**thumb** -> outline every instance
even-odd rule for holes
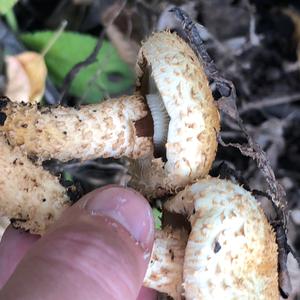
[[[132,190],[114,186],[109,186],[95,191],[87,195],[73,206],[65,211],[59,220],[50,229],[28,252],[18,266],[16,270],[0,293],[1,299],[73,299],[136,299],[142,284],[150,256],[154,235],[154,229],[150,206],[144,198]]]

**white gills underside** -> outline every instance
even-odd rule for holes
[[[153,141],[154,145],[154,149],[160,153],[164,153],[165,152],[165,148],[167,141],[168,135],[168,131],[170,119],[162,100],[159,94],[148,94],[147,96],[146,94],[147,103],[150,110],[153,121],[154,129]]]

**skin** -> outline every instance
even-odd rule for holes
[[[155,292],[141,287],[149,260],[154,238],[154,226],[150,207],[147,201],[135,191],[114,186],[110,186],[95,191],[87,195],[71,207],[66,210],[61,217],[42,238],[15,230],[11,226],[7,229],[0,244],[0,299],[14,300],[41,299],[72,299],[76,300],[91,299],[141,299],[148,300],[157,298]]]

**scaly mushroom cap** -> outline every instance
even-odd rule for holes
[[[145,42],[140,50],[136,69],[138,78],[137,83],[137,92],[146,97],[145,82],[150,72],[160,97],[170,118],[167,141],[165,145],[167,162],[163,162],[162,158],[156,158],[142,159],[138,162],[140,170],[135,185],[142,186],[141,190],[145,190],[147,194],[161,194],[175,190],[208,174],[215,156],[217,145],[216,135],[220,128],[219,114],[213,99],[209,84],[201,64],[192,49],[177,35],[169,32],[155,33]],[[148,101],[151,110],[151,96]]]
[[[0,135],[0,167],[1,171],[0,182],[0,217],[5,216],[12,220],[14,225],[34,233],[42,234],[50,224],[52,224],[60,215],[64,209],[71,205],[71,202],[68,193],[68,189],[62,186],[59,182],[58,178],[51,174],[40,166],[35,165],[17,148],[13,148],[7,144],[3,136]]]
[[[169,295],[176,300],[180,300],[183,292],[182,285],[184,250],[185,249],[188,235],[186,231],[182,230],[173,230],[167,227],[162,230],[156,231],[155,238],[150,261],[148,266],[143,285]]]
[[[192,200],[194,204],[194,210],[191,214],[190,220],[192,228],[185,252],[184,269],[183,274],[185,295],[186,299],[279,299],[277,265],[277,246],[274,233],[261,208],[254,197],[247,191],[240,186],[229,181],[213,178],[209,178],[200,181],[187,188],[174,197],[168,204],[168,208],[173,207],[174,211],[181,212],[184,208],[189,208]],[[187,204],[179,204],[187,201]]]

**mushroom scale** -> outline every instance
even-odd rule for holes
[[[140,159],[134,164],[132,173],[137,175],[133,178],[132,183],[136,188],[153,197],[160,196],[167,193],[173,193],[199,178],[206,176],[210,169],[216,153],[217,145],[216,136],[220,128],[220,119],[218,110],[215,104],[209,84],[202,65],[191,48],[176,34],[168,32],[158,32],[148,38],[141,48],[136,68],[137,76],[137,92],[144,96],[148,94],[145,84],[146,80],[151,87],[151,79],[155,82],[156,88],[162,100],[170,118],[168,126],[168,139],[165,145],[166,155],[166,163],[160,158],[152,156]]]
[[[190,219],[192,230],[189,236],[185,254],[183,271],[184,283],[184,294],[187,299],[279,299],[277,264],[277,246],[274,232],[267,220],[261,208],[254,197],[247,191],[240,186],[229,181],[216,178],[206,178],[188,187],[166,203],[165,208],[178,213],[186,212]]]

